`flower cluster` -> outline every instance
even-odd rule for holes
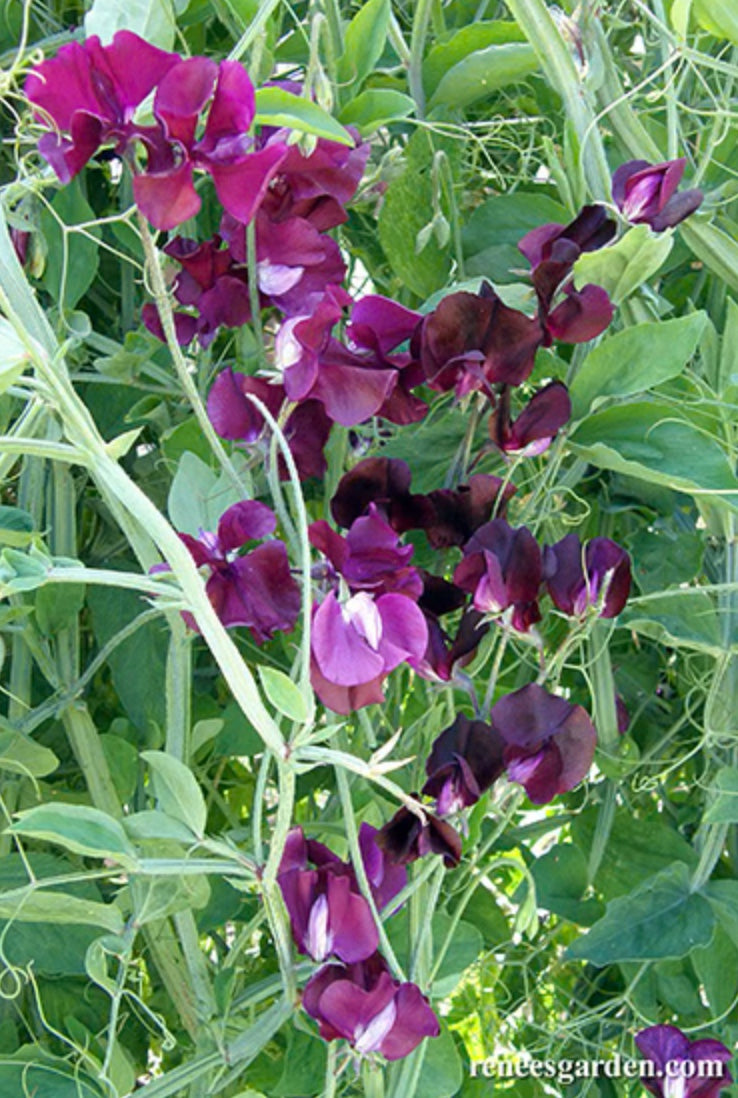
[[[328,1041],[343,1037],[360,1057],[378,1053],[389,1061],[405,1057],[426,1037],[439,1035],[439,1023],[427,1000],[415,984],[395,980],[378,950],[379,936],[370,905],[360,891],[354,868],[317,841],[306,839],[301,827],[289,833],[277,880],[286,905],[297,950],[323,965],[305,985],[302,1002],[307,1013],[319,1022],[321,1036]],[[364,822],[359,833],[361,858],[375,906],[381,912],[408,883],[405,869],[388,861],[377,844],[375,830]]]

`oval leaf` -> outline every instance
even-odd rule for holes
[[[276,669],[263,666],[259,666],[258,671],[261,682],[268,699],[277,711],[295,722],[303,722],[308,719],[309,711],[306,701],[299,689],[286,674]]]
[[[256,124],[278,127],[284,127],[301,132],[310,134],[353,147],[355,141],[351,134],[330,115],[315,103],[280,88],[272,87],[264,87],[256,90]]]
[[[88,856],[113,859],[124,865],[135,866],[136,855],[119,822],[96,808],[77,804],[59,803],[40,805],[18,814],[17,821],[11,828],[13,832],[60,845],[73,852]]]
[[[149,765],[155,796],[162,811],[175,819],[180,820],[200,838],[204,835],[207,816],[207,807],[200,788],[193,774],[183,762],[164,752],[150,750],[142,752],[142,757]]]

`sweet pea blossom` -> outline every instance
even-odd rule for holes
[[[563,698],[549,693],[540,685],[533,683],[501,698],[493,707],[490,714],[490,724],[504,742],[503,758],[509,779],[522,784],[533,804],[546,804],[556,795],[573,789],[586,775],[592,763],[597,739],[595,729],[586,711],[580,706],[571,704]]]
[[[293,937],[298,950],[317,961],[323,961],[333,955],[348,963],[364,960],[377,951],[378,931],[368,903],[358,890],[352,870],[326,847],[314,841],[307,842],[301,828],[295,828],[288,836],[277,879],[290,919]]]
[[[441,815],[453,814],[476,803],[484,791],[489,788],[503,772],[505,767],[503,759],[504,743],[500,735],[484,721],[468,719],[464,714],[457,714],[453,724],[442,732],[435,741],[426,763],[428,778],[422,790],[423,795],[437,797],[436,811]]]
[[[405,865],[429,854],[441,855],[447,869],[459,865],[462,853],[462,841],[457,831],[448,823],[430,812],[418,802],[418,812],[406,806],[401,807],[389,821],[377,832],[376,841],[391,863]]]
[[[383,959],[378,954],[359,964],[349,965],[327,964],[313,976],[304,989],[302,1003],[307,1013],[319,1022],[321,1036],[327,1041],[344,1038],[358,1055],[367,1056],[377,1053],[390,1061],[401,1059],[410,1054],[425,1037],[437,1037],[440,1032],[439,1023],[426,998],[417,986],[408,982],[402,983],[392,978]]]
[[[341,603],[333,591],[314,610],[311,635],[312,647],[311,681],[318,697],[329,708],[342,715],[384,699],[382,685],[388,674],[403,662],[422,659],[427,646],[428,632],[424,616],[413,600],[402,594],[394,593],[383,594],[375,599],[366,591],[362,590]]]
[[[250,541],[267,537],[276,528],[276,517],[267,506],[257,501],[242,501],[232,506],[221,516],[215,533],[200,530],[198,538],[185,534],[179,534],[198,566],[206,567],[211,571],[206,586],[208,597],[224,625],[248,627],[257,643],[263,643],[278,630],[289,632],[294,628],[300,609],[300,590],[291,574],[285,544],[277,539],[271,540],[239,556],[238,551]]]
[[[553,546],[544,546],[543,563],[543,577],[548,591],[556,607],[569,616],[582,616],[589,606],[601,606],[599,616],[606,618],[616,617],[625,606],[631,587],[631,563],[628,553],[615,542],[605,537],[594,537],[583,546],[578,536],[571,532]]]
[[[671,1025],[656,1025],[640,1031],[635,1037],[635,1042],[642,1056],[649,1061],[654,1070],[642,1073],[641,1080],[644,1087],[657,1098],[717,1098],[725,1088],[732,1083],[733,1077],[728,1067],[733,1057],[732,1052],[721,1042],[709,1038],[692,1041],[676,1027]]]
[[[135,111],[161,80],[180,60],[178,55],[158,49],[130,31],[120,30],[109,45],[103,47],[98,36],[90,36],[83,42],[70,42],[60,48],[55,57],[45,60],[31,70],[25,82],[25,95],[36,108],[35,120],[43,124],[53,123],[53,129],[40,137],[38,148],[63,184],[69,182],[88,162],[102,145],[112,145],[120,156],[126,152],[131,142],[143,136],[158,138],[156,129],[138,127],[133,121]]]
[[[500,396],[497,409],[490,418],[490,433],[495,443],[503,452],[518,454],[522,456],[535,456],[544,452],[562,427],[567,423],[571,415],[571,403],[566,386],[560,382],[552,382],[534,395],[517,418],[512,422],[509,413],[509,389],[505,390]]]
[[[703,201],[703,192],[696,188],[681,192],[677,191],[686,166],[686,157],[655,164],[642,160],[632,160],[621,165],[613,174],[612,183],[613,200],[627,220],[633,223],[647,223],[654,231],[659,232],[675,226],[695,211]]]
[[[345,538],[335,531],[323,520],[315,521],[309,528],[310,543],[329,560],[334,571],[341,575],[352,592],[365,590],[378,594],[397,592],[417,600],[423,592],[423,582],[419,573],[410,563],[414,550],[413,545],[401,546],[397,533],[381,518],[376,505],[370,504],[369,514],[355,519]]]
[[[496,519],[481,526],[464,546],[464,558],[457,566],[454,573],[454,581],[462,590],[472,593],[474,608],[482,612],[501,616],[520,632],[527,632],[541,617],[537,601],[542,578],[542,565],[541,550],[530,532],[526,527],[512,528],[504,519]]]

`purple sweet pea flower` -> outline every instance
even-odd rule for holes
[[[289,834],[277,879],[290,919],[293,937],[297,949],[318,962],[334,955],[349,964],[364,960],[377,951],[378,933],[368,902],[358,891],[352,869],[320,843],[306,841],[302,829],[296,828]],[[311,862],[316,868],[309,868]]]
[[[696,210],[703,201],[703,192],[698,189],[691,189],[680,193],[676,192],[686,167],[686,157],[651,165],[645,160],[632,160],[621,165],[613,174],[612,183],[613,199],[625,218],[632,223],[647,223],[654,231],[659,232],[675,226]]]
[[[446,868],[453,868],[460,863],[462,852],[462,842],[459,835],[452,826],[429,811],[418,802],[419,813],[405,806],[401,807],[389,821],[377,832],[376,841],[391,863],[405,865],[429,854],[437,854],[442,856]]]
[[[532,804],[548,804],[556,795],[573,789],[586,775],[591,765],[596,745],[596,731],[586,711],[580,706],[572,705],[561,697],[550,694],[540,685],[533,683],[500,699],[491,710],[490,719],[491,726],[502,738],[505,744],[503,756],[509,779],[523,785]]]
[[[280,222],[293,217],[307,219],[319,232],[324,232],[346,221],[348,215],[344,207],[354,196],[363,175],[370,152],[369,143],[358,143],[353,147],[319,138],[313,152],[306,156],[297,145],[289,146],[286,154],[264,200],[264,209],[272,221]],[[281,141],[284,135],[280,131],[269,136],[267,144]]]
[[[382,684],[387,675],[403,662],[421,659],[427,647],[428,632],[424,616],[413,600],[400,593],[381,594],[375,601],[366,591],[360,591],[341,604],[333,591],[314,609],[312,635],[312,684],[321,701],[330,709],[343,714],[384,699]]]
[[[318,1021],[322,1038],[328,1041],[341,1038],[347,1040],[357,1054],[367,1056],[377,1053],[389,1061],[398,1060],[410,1054],[425,1037],[437,1037],[440,1032],[439,1023],[427,1000],[415,984],[400,983],[392,978],[383,959],[378,954],[361,963],[349,966],[332,964],[321,968],[304,988],[302,1004],[308,1014]]]
[[[656,1025],[643,1030],[636,1035],[635,1042],[642,1056],[650,1062],[651,1068],[641,1076],[642,1085],[657,1098],[718,1098],[723,1089],[732,1083],[733,1077],[727,1066],[732,1060],[732,1052],[721,1042],[709,1038],[691,1042],[677,1027],[669,1025]]]
[[[490,433],[495,443],[502,451],[527,456],[537,456],[547,449],[560,429],[567,423],[571,415],[571,403],[566,386],[560,382],[552,382],[534,395],[516,420],[511,422],[509,411],[509,389],[501,393],[496,411],[490,419]]]
[[[103,47],[98,36],[91,36],[82,43],[72,42],[61,47],[55,57],[44,61],[32,69],[25,83],[25,95],[38,110],[34,113],[37,121],[54,127],[39,140],[39,151],[52,167],[62,183],[67,183],[85,166],[101,145],[111,145],[122,156],[132,141],[151,131],[134,125],[133,118],[136,109],[155,87],[180,60],[178,55],[157,49],[132,32],[122,30],[117,32],[109,45]]]
[[[378,830],[363,821],[359,830],[359,843],[362,860],[376,908],[381,912],[407,885],[407,872],[404,867],[391,863],[376,841]]]
[[[479,528],[464,547],[464,558],[455,569],[454,582],[463,590],[473,594],[473,605],[478,611],[503,617],[517,631],[526,632],[541,618],[537,600],[542,578],[542,560],[540,548],[526,527],[512,529],[504,519],[495,519]]]
[[[505,745],[500,735],[488,724],[480,720],[469,720],[464,714],[458,714],[453,724],[442,732],[435,741],[426,763],[428,778],[422,790],[423,795],[437,797],[436,809],[440,816],[453,814],[476,803],[483,792],[489,788],[504,771],[503,752]]]
[[[226,439],[248,445],[257,443],[265,431],[265,421],[259,410],[248,398],[249,393],[257,397],[276,419],[286,399],[284,388],[261,378],[252,377],[227,369],[218,375],[209,393],[207,407],[209,417],[219,435]],[[327,467],[323,453],[331,429],[331,423],[318,401],[309,400],[301,404],[290,413],[282,429],[293,456],[300,479],[323,475]],[[287,479],[288,472],[281,453],[278,458],[280,478]]]
[[[600,616],[604,618],[615,618],[625,606],[631,587],[631,568],[630,557],[622,547],[608,538],[594,537],[583,546],[576,534],[570,533],[553,546],[545,546],[543,558],[543,576],[549,593],[556,607],[567,615],[579,617],[585,613],[588,607],[601,605]]]
[[[301,602],[299,589],[291,574],[285,545],[279,540],[271,540],[238,557],[237,551],[250,541],[267,537],[276,528],[276,517],[267,506],[256,501],[242,501],[232,506],[221,516],[216,533],[201,531],[198,538],[183,534],[179,534],[198,566],[206,566],[211,570],[206,586],[208,596],[224,626],[248,626],[257,644],[262,644],[278,630],[290,632],[295,626]]]
[[[345,539],[322,520],[312,523],[309,529],[310,543],[329,560],[335,572],[341,575],[352,592],[366,590],[378,595],[396,591],[417,601],[423,590],[423,582],[417,570],[409,564],[414,551],[413,545],[401,546],[396,532],[379,515],[376,505],[370,503],[369,514],[356,519],[352,524]]]
[[[460,588],[440,577],[423,572],[424,589],[418,604],[424,614],[428,629],[428,644],[422,660],[410,660],[410,665],[422,676],[432,681],[447,682],[454,678],[456,672],[472,659],[481,641],[491,626],[484,621],[484,615],[473,608],[466,608],[468,597]],[[464,610],[451,637],[441,623],[441,618],[460,609]]]
[[[150,146],[147,170],[134,178],[134,196],[140,209],[156,228],[168,230],[195,215],[200,208],[201,200],[194,187],[194,168],[205,170],[211,175],[219,200],[228,213],[246,223],[252,219],[288,151],[286,143],[276,142],[254,152],[254,140],[249,134],[255,113],[254,90],[247,72],[238,61],[223,61],[218,65],[208,58],[194,57],[177,63],[164,74],[157,87],[153,110],[167,137],[167,147]],[[197,136],[198,121],[209,103],[202,136]]]

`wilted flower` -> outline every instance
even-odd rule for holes
[[[542,561],[540,547],[526,527],[512,528],[504,519],[495,519],[479,528],[464,547],[464,558],[457,566],[454,573],[454,582],[463,590],[473,594],[473,605],[477,610],[498,616],[503,615],[517,631],[526,632],[541,618],[537,600],[542,578]]]
[[[137,108],[172,67],[179,63],[178,55],[160,50],[128,30],[117,31],[110,45],[102,46],[98,36],[90,36],[84,41],[64,44],[53,57],[32,68],[25,84],[25,95],[37,109],[36,120],[44,124],[53,123],[53,129],[39,138],[39,151],[52,167],[62,182],[69,182],[85,165],[102,145],[112,145],[120,155],[124,154],[130,142],[140,137],[144,130],[132,122]]]
[[[703,1039],[691,1042],[677,1027],[669,1025],[656,1025],[640,1031],[634,1039],[640,1052],[650,1063],[652,1069],[642,1073],[641,1080],[644,1087],[658,1098],[718,1098],[723,1089],[732,1083],[733,1077],[727,1066],[732,1059],[732,1052],[722,1043],[714,1039]]]
[[[471,720],[462,714],[458,714],[452,725],[443,731],[435,741],[426,763],[427,780],[422,790],[423,794],[437,798],[437,810],[440,815],[452,814],[474,804],[504,771],[503,751],[505,745],[499,734],[488,724],[480,720]]]
[[[412,545],[402,546],[396,533],[380,516],[375,505],[370,503],[369,514],[356,519],[344,538],[322,520],[312,523],[309,529],[310,543],[327,557],[336,573],[341,575],[351,591],[367,590],[375,594],[400,593],[417,600],[423,592],[423,582],[417,570],[409,564],[414,551]]]
[[[289,632],[294,628],[301,604],[299,589],[291,574],[285,544],[276,538],[239,556],[238,551],[251,541],[267,537],[276,528],[276,517],[267,506],[257,501],[242,501],[232,506],[220,517],[216,534],[200,530],[198,538],[184,534],[179,535],[198,566],[206,566],[211,570],[206,586],[208,597],[224,625],[248,627],[257,643],[262,643],[279,630]]]
[[[533,683],[500,699],[492,709],[489,722],[505,743],[503,756],[509,779],[523,785],[530,800],[535,804],[546,804],[558,794],[571,790],[585,777],[592,763],[597,739],[595,729],[586,711],[580,706],[571,704],[561,697],[550,694],[540,685]]]
[[[365,1057],[378,1052],[387,1060],[398,1060],[410,1054],[424,1038],[439,1036],[439,1023],[426,998],[413,983],[401,983],[393,979],[383,960],[378,954],[362,963],[348,966],[331,964],[320,969],[307,984],[303,992],[302,1003],[308,1014],[319,1022],[321,1035],[327,1041],[342,1038],[348,1041],[356,1053]]]
[[[352,869],[322,844],[306,840],[301,828],[295,828],[288,836],[277,880],[289,915],[294,941],[299,951],[321,962],[333,955],[348,963],[364,960],[377,950],[378,932],[368,903],[358,890]]]
[[[544,452],[558,432],[569,420],[571,413],[571,403],[566,386],[560,382],[552,382],[534,395],[515,421],[510,422],[509,409],[509,389],[502,393],[496,410],[490,418],[490,433],[495,443],[501,450],[526,456],[534,456]]]
[[[631,565],[628,553],[614,541],[603,537],[594,537],[583,546],[576,534],[570,533],[553,546],[545,546],[543,558],[543,577],[552,600],[558,609],[571,616],[581,616],[589,606],[600,606],[600,616],[604,618],[616,617],[625,606],[631,586]]]
[[[320,699],[327,707],[344,714],[384,699],[382,685],[388,674],[403,662],[421,659],[426,650],[428,633],[424,616],[413,600],[401,594],[392,593],[380,595],[375,601],[367,591],[360,591],[342,604],[332,591],[314,611],[312,627],[312,684]]]
[[[262,402],[273,417],[277,418],[286,398],[284,388],[266,380],[226,369],[218,375],[209,393],[207,405],[208,414],[218,434],[223,438],[248,445],[256,443],[265,431],[264,417],[247,395],[251,394]],[[323,453],[332,425],[318,401],[306,401],[293,410],[282,427],[301,479],[323,475],[326,465]],[[288,475],[281,453],[278,458],[280,475],[283,479]]]
[[[401,807],[391,819],[377,832],[376,841],[390,862],[405,865],[429,854],[440,854],[447,868],[452,868],[460,863],[462,851],[461,838],[452,826],[418,804],[419,813],[405,806]]]
[[[677,189],[685,170],[686,158],[679,159],[653,164],[643,160],[632,160],[621,165],[613,174],[612,185],[613,200],[629,222],[636,223],[646,223],[655,231],[662,231],[678,224],[697,209],[703,201],[703,192],[697,188],[678,193]]]

